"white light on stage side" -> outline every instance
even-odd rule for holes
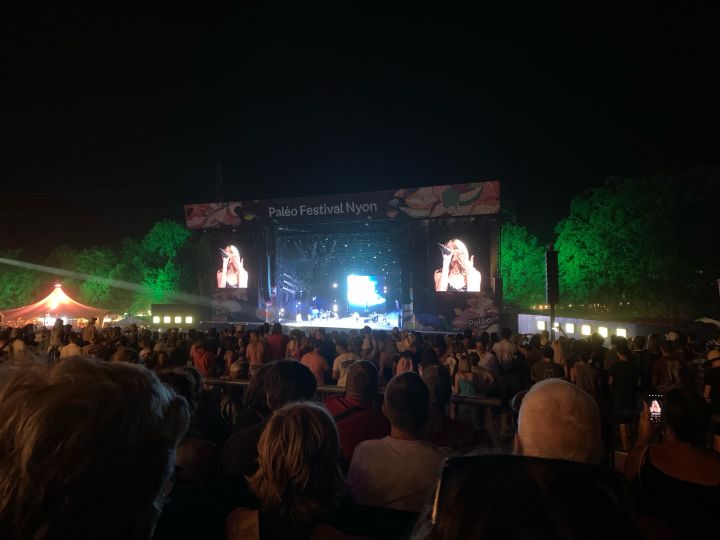
[[[538,331],[539,330],[541,330],[541,331],[546,329],[546,324],[544,320],[538,320],[536,323]]]
[[[333,288],[337,288],[338,286],[338,285],[335,281],[332,285]]]
[[[619,337],[627,338],[627,333],[626,329],[622,328],[618,328],[616,331],[616,335]]]
[[[566,323],[565,326],[565,330],[567,334],[571,334],[575,333],[575,325],[572,323]]]
[[[334,304],[333,307],[333,311],[336,312],[338,311],[338,307],[337,304]]]
[[[160,322],[160,316],[153,316],[152,321],[155,324],[159,324]]]
[[[607,338],[608,336],[608,331],[607,327],[602,327],[602,326],[598,328],[598,332],[603,338]]]
[[[591,335],[592,331],[591,326],[586,324],[585,324],[581,326],[581,333],[583,336],[587,336]]]
[[[164,316],[163,318],[163,322],[166,323],[170,323],[171,321],[171,317],[169,316]]]

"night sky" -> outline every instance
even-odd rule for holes
[[[33,12],[5,12],[0,26],[3,36],[0,134],[2,187],[0,209],[5,227],[3,248],[24,247],[29,258],[43,258],[57,243],[114,245],[122,236],[143,234],[158,218],[183,219],[182,204],[215,200],[216,161],[222,158],[225,200],[361,191],[494,179],[502,180],[504,205],[535,233],[548,240],[555,222],[567,213],[572,196],[612,175],[671,173],[720,162],[720,92],[717,84],[718,48],[716,13],[692,10],[666,11],[649,8],[640,13],[579,11],[494,13],[488,10],[367,17],[346,12],[262,11],[250,7],[207,13],[146,13],[132,17],[104,16],[58,8]]]

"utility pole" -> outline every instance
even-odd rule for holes
[[[545,254],[546,266],[546,301],[550,308],[550,335],[551,341],[555,341],[555,312],[556,304],[559,303],[559,289],[558,254],[553,245],[549,245]]]

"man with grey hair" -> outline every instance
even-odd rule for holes
[[[525,396],[519,411],[518,430],[515,443],[516,453],[529,456],[594,464],[603,460],[603,447],[601,435],[601,420],[598,407],[590,395],[575,385],[562,379],[553,378],[536,383]]]

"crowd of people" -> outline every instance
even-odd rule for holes
[[[709,519],[720,498],[720,334],[705,344],[679,332],[646,337],[574,340],[563,335],[554,340],[546,333],[523,337],[504,327],[499,334],[426,334],[395,330],[284,332],[280,324],[195,331],[97,328],[93,320],[79,332],[59,320],[51,330],[31,326],[0,329],[0,538],[228,538],[588,538],[694,538],[713,528]],[[490,396],[503,405],[492,414],[512,417],[510,448],[484,435],[486,419],[471,400],[452,397]],[[614,450],[623,447],[621,424],[634,442],[621,469]],[[652,412],[647,396],[655,398]]]

